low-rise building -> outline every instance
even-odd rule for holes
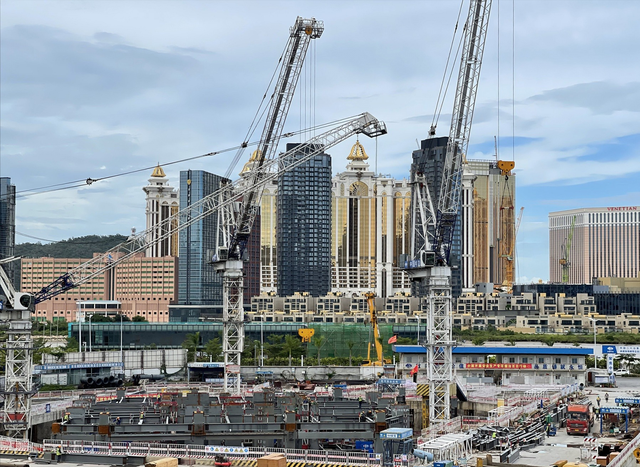
[[[475,346],[460,346],[453,349],[453,361],[456,377],[466,384],[482,383],[507,384],[548,385],[586,384],[586,357],[593,354],[593,348],[566,347],[498,346],[493,347]],[[426,347],[415,345],[395,345],[393,349],[396,355],[398,377],[409,377],[411,370],[418,366],[418,379],[426,378]]]

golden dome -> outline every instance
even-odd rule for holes
[[[161,178],[162,177],[166,177],[166,175],[162,168],[161,168],[159,164],[158,165],[154,170],[152,173],[151,177],[157,177]]]
[[[358,140],[353,146],[347,159],[354,161],[363,161],[368,160],[368,156],[365,151],[361,143]]]

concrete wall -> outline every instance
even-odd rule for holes
[[[272,372],[273,378],[278,379],[284,378],[290,380],[304,381],[305,380],[327,380],[330,378],[334,380],[357,381],[367,380],[372,382],[378,379],[378,375],[384,373],[383,367],[325,366],[313,367],[273,366],[267,367],[243,366],[241,369],[241,375],[244,380],[252,380],[258,378],[265,379],[269,379],[271,375],[260,374],[256,373],[268,371]]]

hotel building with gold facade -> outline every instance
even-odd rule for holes
[[[390,177],[377,175],[370,169],[366,152],[359,140],[352,148],[348,157],[347,170],[336,175],[332,181],[331,220],[331,293],[359,293],[374,291],[378,297],[392,296],[397,292],[410,292],[409,278],[398,265],[398,256],[407,253],[409,248],[409,233],[411,190],[407,180],[396,180]],[[277,220],[277,184],[272,184],[264,189],[261,204],[261,292],[277,292],[276,234]]]

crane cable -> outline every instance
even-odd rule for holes
[[[462,10],[464,4],[464,0],[461,0],[460,6],[454,30],[446,63],[438,95],[435,109],[432,121],[432,128],[436,127],[440,116],[448,88],[449,88],[451,79],[463,39],[462,35],[460,39],[454,60],[451,66],[451,71],[447,80],[447,73],[449,69],[449,64],[451,60],[451,56],[458,28]],[[447,82],[446,87],[445,86],[445,81]],[[443,87],[444,89],[444,95],[443,92]]]
[[[154,169],[156,165],[109,175],[104,177],[80,179],[62,183],[24,190],[16,192],[16,198],[24,198],[35,195],[48,193],[86,186],[97,182]],[[235,150],[250,146],[255,146],[261,143],[261,141],[254,141],[256,142],[245,143],[225,149],[211,152],[204,154],[181,159],[164,163],[156,164],[164,167],[198,159],[218,155]],[[302,129],[286,133],[281,136],[287,138],[297,136],[311,130],[315,131],[319,131],[329,127],[333,127],[354,119],[356,115],[317,125],[310,129]]]

